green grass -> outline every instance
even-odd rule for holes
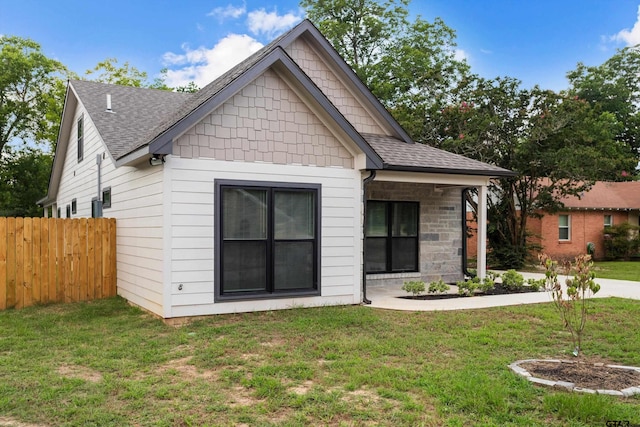
[[[595,269],[596,277],[601,278],[636,281],[640,282],[640,261],[602,261],[602,262],[595,262],[596,270]]]
[[[315,308],[209,317],[180,328],[171,327],[116,298],[89,303],[50,306],[0,312],[0,416],[35,425],[102,426],[183,426],[224,425],[291,426],[317,425],[462,426],[581,426],[604,425],[607,420],[627,420],[640,425],[640,396],[626,399],[563,392],[534,386],[512,373],[506,365],[522,358],[568,357],[570,343],[551,304],[452,312],[402,312],[378,310],[360,306]],[[617,299],[593,299],[592,315],[586,328],[585,354],[613,360],[617,363],[640,366],[640,336],[637,332],[640,301]]]

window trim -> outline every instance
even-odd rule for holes
[[[72,205],[68,204],[66,206],[66,218],[71,218],[71,206]]]
[[[385,200],[372,199],[364,201],[367,203],[371,202],[380,203],[384,203],[386,207],[387,219],[387,236],[370,237],[374,239],[385,239],[387,252],[386,261],[386,269],[383,271],[370,271],[366,270],[367,259],[363,260],[363,267],[367,275],[387,274],[395,274],[420,272],[420,202],[416,201],[394,200]],[[392,206],[398,203],[406,203],[416,205],[417,209],[417,213],[416,236],[408,236],[415,239],[415,264],[416,268],[412,270],[393,270],[392,265],[393,254],[392,251],[393,235],[392,231],[393,223],[391,216],[393,210]],[[364,226],[365,235],[363,244],[367,246],[367,239],[369,238],[366,234],[366,223]]]
[[[567,242],[571,241],[571,215],[569,214],[559,214],[558,217],[558,240],[561,242]],[[560,230],[563,229],[567,229],[567,234],[568,238],[564,239],[560,237]],[[567,225],[565,226],[560,225],[560,218],[562,217],[567,217]]]
[[[267,300],[284,298],[317,296],[321,295],[321,237],[322,224],[321,209],[322,191],[321,184],[262,181],[254,181],[214,179],[214,269],[214,303],[221,302],[227,302],[257,300]],[[222,264],[223,260],[222,253],[222,189],[231,187],[242,188],[264,189],[268,190],[269,194],[273,194],[273,190],[310,190],[315,192],[315,231],[314,248],[315,254],[314,265],[314,276],[315,288],[306,290],[280,291],[265,291],[229,294],[223,294],[221,289],[222,285]],[[273,287],[273,258],[267,261],[270,276],[266,279]],[[268,212],[270,231],[272,228],[273,208],[270,204]],[[272,234],[267,237],[267,244],[275,244],[276,240]]]
[[[84,155],[84,116],[85,115],[81,114],[77,121],[77,159],[78,163],[82,162]]]
[[[614,225],[613,216],[612,214],[605,214],[604,217],[604,227],[610,227]],[[609,221],[606,220],[609,219]]]
[[[107,187],[102,190],[102,209],[106,209],[111,207],[112,203],[112,196],[111,187]],[[105,202],[105,195],[108,194],[108,203]]]
[[[71,213],[73,214],[77,214],[77,199],[73,198],[71,202]]]

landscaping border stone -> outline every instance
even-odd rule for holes
[[[519,365],[523,363],[543,362],[552,363],[575,363],[575,361],[551,359],[527,359],[514,362],[508,365],[513,372],[525,378],[532,383],[558,388],[566,390],[591,394],[599,394],[617,396],[629,397],[640,393],[640,385],[626,388],[622,390],[589,389],[587,388],[576,387],[574,383],[563,381],[554,381],[535,377],[524,368]],[[608,368],[615,369],[634,370],[640,373],[640,368],[636,367],[619,365],[604,365]],[[603,364],[597,364],[602,366]]]

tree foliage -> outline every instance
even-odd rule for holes
[[[31,40],[13,36],[0,36],[0,154],[7,143],[19,139],[37,142],[54,141],[59,124],[59,112],[61,111],[64,93],[61,89],[61,77],[67,70],[61,63],[44,55],[39,44]]]
[[[441,148],[514,171],[516,176],[492,180],[488,205],[489,225],[487,229],[493,262],[504,267],[521,267],[529,251],[527,224],[529,218],[539,216],[541,211],[553,212],[561,208],[561,198],[570,195],[577,195],[589,189],[595,180],[620,178],[623,171],[633,168],[635,161],[627,145],[614,139],[621,126],[611,113],[599,111],[584,100],[568,94],[538,89],[522,89],[518,80],[510,78],[484,79],[476,77],[452,92],[458,102],[443,109],[434,121],[439,127],[440,139],[436,142]]]
[[[52,156],[36,148],[28,147],[17,149],[9,146],[0,156],[0,216],[14,216],[18,217],[41,216],[41,210],[35,203],[46,194],[52,160]]]
[[[430,114],[445,102],[451,89],[468,74],[468,64],[455,58],[455,32],[440,19],[429,22],[418,16],[413,22],[409,21],[408,0],[390,0],[383,2],[372,0],[349,1],[345,0],[303,0],[301,4],[306,10],[309,17],[318,27],[360,78],[395,116],[416,140],[424,141],[433,136],[429,120]]]
[[[634,150],[636,156],[640,161],[640,45],[629,47],[620,50],[609,59],[599,66],[589,66],[579,63],[576,69],[566,74],[572,86],[571,92],[580,98],[585,100],[599,111],[607,112],[613,115],[621,125],[615,140],[625,143]]]

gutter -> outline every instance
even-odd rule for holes
[[[376,175],[376,171],[372,170],[369,176],[363,180],[363,235],[362,258],[362,288],[363,298],[362,302],[365,304],[371,304],[371,301],[367,298],[366,293],[366,266],[365,262],[366,258],[366,235],[367,207],[366,192],[368,184],[374,179]]]

